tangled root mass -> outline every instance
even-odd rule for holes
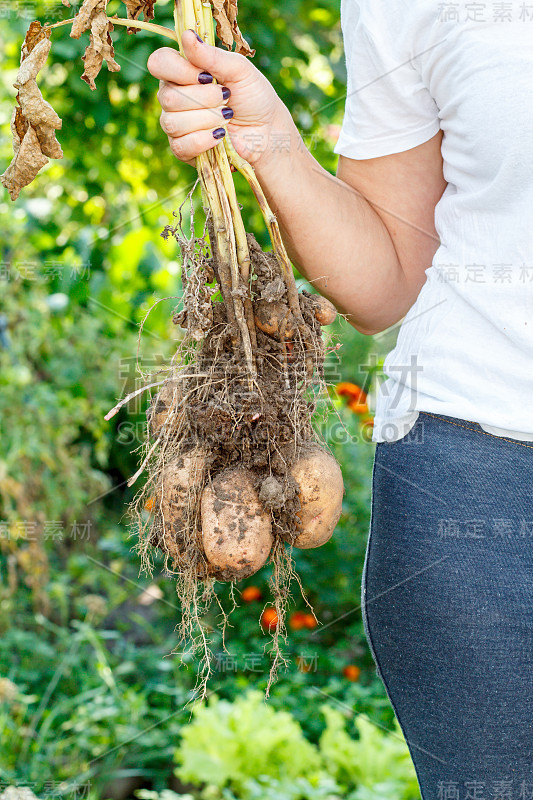
[[[235,535],[243,540],[264,515],[270,518],[272,546],[268,545],[268,563],[273,565],[270,582],[278,618],[274,634],[271,680],[283,659],[277,640],[285,635],[284,616],[289,597],[289,585],[294,577],[302,587],[292,565],[291,546],[300,532],[298,487],[290,471],[302,452],[318,439],[310,422],[316,406],[317,389],[323,386],[324,346],[315,296],[302,291],[299,295],[300,308],[312,342],[303,342],[289,310],[287,291],[275,254],[263,251],[252,234],[247,234],[251,265],[250,286],[257,344],[254,348],[256,376],[248,372],[237,328],[219,291],[219,266],[202,239],[188,240],[176,235],[182,249],[184,294],[182,310],[173,318],[186,332],[163,383],[148,409],[148,433],[143,460],[148,477],[132,508],[139,537],[137,546],[144,568],[151,572],[153,550],[163,551],[166,571],[174,575],[183,615],[179,626],[180,646],[188,640],[194,653],[199,646],[203,654],[202,686],[210,674],[210,649],[200,619],[216,596],[213,589],[215,580],[237,581],[254,573],[265,561],[265,557],[242,567],[230,558],[223,564],[208,559],[202,529],[202,498],[211,492],[210,515],[223,515],[223,503],[235,503],[240,480],[245,487],[240,501],[256,509],[256,522],[237,516]],[[310,375],[309,353],[314,364]]]

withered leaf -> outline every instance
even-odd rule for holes
[[[67,7],[71,7],[71,5],[70,0],[62,0],[62,4]]]
[[[96,89],[95,80],[101,69],[103,62],[106,62],[109,71],[114,72],[119,71],[120,67],[114,58],[114,49],[110,33],[113,29],[113,26],[104,15],[103,19],[100,17],[93,21],[90,36],[90,43],[87,47],[84,55],[82,58],[84,62],[84,72],[81,78],[89,85],[92,90]]]
[[[79,39],[82,34],[91,28],[93,20],[98,16],[106,14],[106,8],[109,0],[84,0],[79,10],[74,19],[70,35],[73,38]]]
[[[61,120],[51,106],[44,99],[37,85],[36,77],[46,62],[51,46],[49,29],[42,28],[39,22],[32,22],[22,47],[20,68],[14,86],[18,89],[17,100],[18,104],[13,113],[11,123],[14,156],[11,163],[1,178],[2,183],[8,190],[13,201],[17,198],[22,188],[32,182],[41,168],[47,164],[49,158],[62,158],[63,154],[55,133],[62,125]]]
[[[50,39],[51,31],[43,27],[39,21],[31,22],[22,45],[21,52],[21,64],[28,56],[39,42],[46,38]]]
[[[85,0],[73,22],[70,37],[78,39],[85,31],[90,30],[90,40],[83,57],[84,65],[84,71],[82,78],[92,90],[96,89],[95,80],[99,73],[104,61],[111,72],[119,71],[120,67],[114,59],[114,49],[110,33],[114,28],[107,18],[106,11],[108,0]]]
[[[227,48],[231,50],[234,42],[236,45],[236,52],[253,57],[256,51],[251,49],[249,45],[242,35],[237,23],[237,0],[211,0],[213,8],[213,15],[216,22],[216,32],[218,37]]]
[[[154,19],[154,10],[155,0],[124,0],[127,10],[127,19],[137,20],[142,13],[146,22]],[[134,28],[127,28],[128,33],[138,33],[138,29]]]

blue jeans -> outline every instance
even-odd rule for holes
[[[533,443],[503,439],[485,432],[477,423],[422,412],[412,430],[400,441],[376,444],[373,474],[371,523],[364,563],[361,594],[363,622],[374,661],[407,742],[414,763],[423,800],[531,800],[533,796]]]

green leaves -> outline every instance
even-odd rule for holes
[[[251,690],[247,695],[239,697],[232,703],[213,697],[206,705],[196,706],[192,722],[182,731],[182,741],[176,755],[180,766],[176,772],[183,781],[204,782],[221,788],[229,784],[241,797],[246,798],[246,781],[264,774],[276,779],[294,778],[307,775],[316,770],[318,755],[316,748],[306,741],[299,725],[288,712],[275,710],[265,702],[263,693]]]
[[[418,787],[415,770],[403,735],[396,719],[393,732],[386,732],[363,715],[357,715],[354,722],[357,739],[350,736],[346,730],[346,718],[340,711],[327,705],[322,705],[321,709],[326,718],[327,726],[320,739],[320,749],[331,773],[342,785],[356,787],[360,791],[354,795],[354,800],[369,800],[373,795],[371,790],[379,784],[389,785],[389,790],[380,797],[408,800],[418,797]]]
[[[329,799],[372,800],[379,798],[394,800],[414,800],[419,796],[415,770],[405,741],[397,723],[391,732],[383,731],[362,715],[354,716],[356,738],[346,731],[346,715],[326,704],[320,706],[327,724],[317,746],[308,743],[292,716],[284,711],[276,711],[266,703],[261,692],[249,691],[231,703],[213,696],[207,703],[195,708],[192,721],[182,732],[181,742],[176,752],[179,779],[206,786],[201,797],[247,800],[307,800]]]

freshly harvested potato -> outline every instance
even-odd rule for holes
[[[254,317],[256,326],[264,333],[272,337],[279,338],[283,332],[285,339],[291,340],[294,337],[296,329],[294,318],[288,307],[283,302],[279,301],[269,302],[265,300],[257,300],[254,304]]]
[[[175,379],[171,379],[163,384],[159,392],[153,399],[147,411],[147,415],[150,432],[153,437],[157,437],[163,425],[172,411],[174,415],[172,422],[173,427],[178,426],[184,417],[185,411],[179,408],[183,398],[182,388],[180,382]]]
[[[301,456],[291,468],[291,474],[300,486],[298,496],[302,507],[297,513],[301,532],[292,543],[295,547],[307,549],[321,546],[330,539],[341,515],[344,488],[341,470],[335,458],[317,445],[303,451]]]
[[[312,295],[313,303],[313,307],[315,317],[321,326],[326,326],[332,324],[335,320],[337,315],[337,311],[334,305],[326,298],[320,295]]]
[[[153,509],[155,513],[159,513],[162,519],[161,534],[163,541],[155,544],[175,558],[180,557],[179,538],[187,523],[187,499],[190,488],[196,487],[200,489],[204,481],[206,465],[206,454],[202,447],[197,447],[175,461],[169,463],[162,472],[160,486],[155,498]]]
[[[206,558],[215,571],[216,576],[223,580],[240,580],[257,572],[265,563],[270,553],[273,543],[273,539],[270,515],[261,506],[257,492],[254,487],[253,473],[242,467],[235,467],[221,473],[203,490],[201,502],[202,538]]]

